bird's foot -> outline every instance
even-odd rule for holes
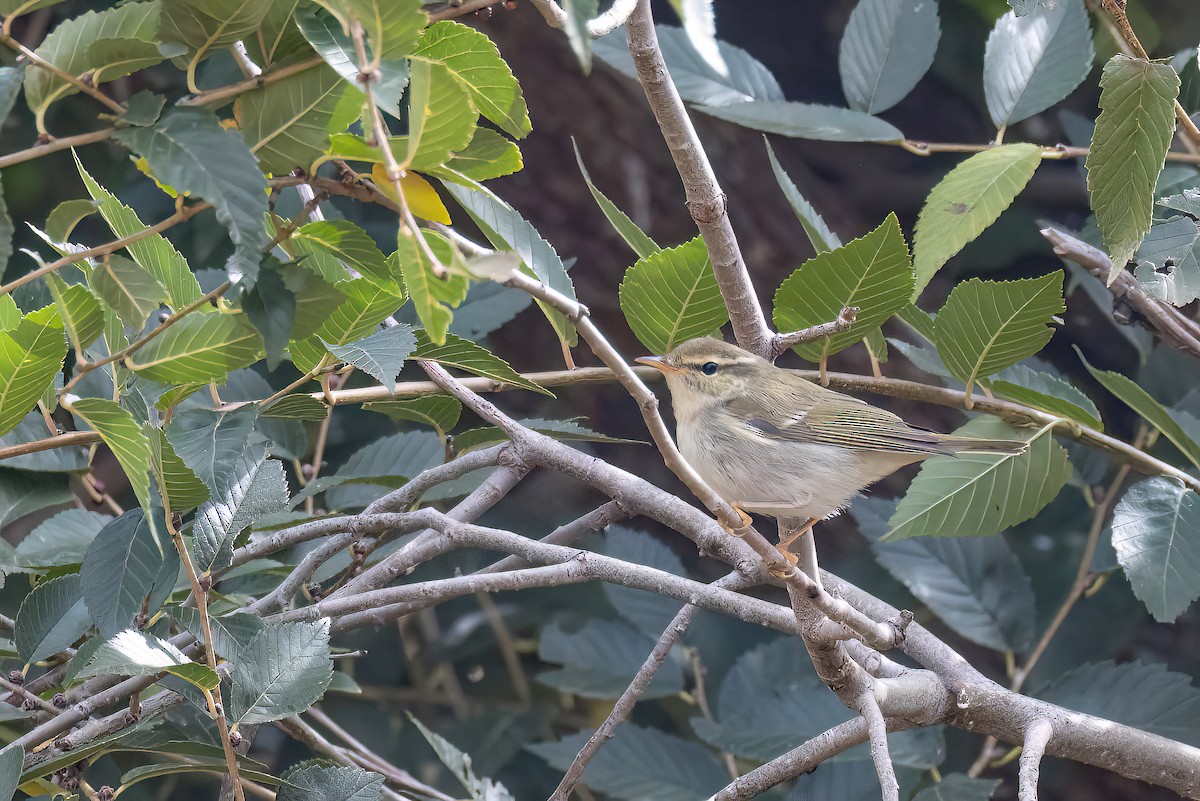
[[[738,513],[741,521],[741,525],[735,528],[731,528],[718,518],[718,522],[723,530],[731,536],[739,538],[744,537],[753,524],[752,518],[748,515],[736,504],[731,504],[731,508]]]
[[[781,543],[776,545],[776,548],[788,565],[787,569],[781,568],[768,568],[768,572],[775,577],[781,579],[786,579],[795,570],[798,563],[798,557],[789,551],[786,546]]]
[[[803,525],[789,532],[786,536],[782,537],[776,547],[789,566],[788,570],[769,571],[778,578],[786,577],[798,563],[798,557],[790,551],[790,546],[804,535],[810,532],[817,521],[817,518],[811,518]]]

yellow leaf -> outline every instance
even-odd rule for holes
[[[451,219],[448,211],[432,185],[420,175],[408,170],[400,180],[401,189],[407,206],[414,216],[431,221],[451,225]],[[395,202],[400,202],[393,184],[388,178],[385,165],[378,163],[373,166],[371,175],[379,191]]]
[[[172,198],[178,198],[180,193],[172,187],[159,181],[151,170],[145,157],[139,157],[133,160],[137,169],[148,177],[152,179],[160,189]]]

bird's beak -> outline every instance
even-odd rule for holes
[[[666,374],[681,372],[680,369],[664,361],[663,357],[655,356],[644,356],[634,359],[635,362],[653,367]]]

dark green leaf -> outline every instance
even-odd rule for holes
[[[1159,622],[1170,623],[1177,619],[1200,594],[1200,510],[1200,498],[1175,478],[1156,477],[1139,482],[1128,489],[1114,510],[1112,525],[1112,543],[1118,559],[1136,595]]]
[[[242,276],[251,284],[256,276],[262,249],[268,243],[263,221],[267,208],[267,191],[266,180],[245,141],[237,132],[225,129],[212,111],[195,107],[177,107],[167,111],[153,128],[128,128],[114,132],[114,138],[145,158],[157,178],[178,190],[208,201],[216,208],[217,219],[228,229],[236,250],[230,265],[235,277]]]
[[[655,593],[614,584],[604,583],[603,587],[606,598],[619,614],[644,634],[657,640],[683,605],[678,601]],[[644,532],[613,524],[604,530],[604,553],[611,557],[655,568],[679,576],[687,575],[681,559],[667,544]]]
[[[0,527],[4,527],[26,515],[53,506],[71,503],[76,498],[64,477],[41,475],[20,470],[0,469]]]
[[[418,330],[416,334],[418,347],[412,357],[419,360],[434,361],[449,367],[453,367],[504,383],[553,396],[549,391],[520,375],[506,362],[485,349],[472,342],[453,335],[447,335],[445,345],[433,345],[426,333]]]
[[[1042,150],[1038,145],[1019,143],[1000,146],[972,156],[953,169],[931,191],[920,213],[914,234],[915,300],[939,269],[954,255],[988,228],[1013,201],[1032,177],[1042,159]]]
[[[263,269],[253,289],[243,295],[242,308],[251,324],[257,329],[263,341],[268,369],[275,370],[282,360],[287,344],[291,338],[296,312],[296,297],[286,285],[282,277],[275,270]]]
[[[332,16],[321,10],[305,7],[298,7],[295,12],[295,22],[309,43],[339,76],[359,91],[363,91],[363,85],[358,81],[359,67],[352,39],[343,31],[340,23]],[[372,85],[372,93],[379,108],[394,117],[398,117],[401,97],[408,82],[409,73],[407,60],[381,60],[378,71],[379,77]]]
[[[1050,428],[1014,428],[995,418],[980,416],[955,432],[960,435],[992,439],[1020,440],[1029,443],[1028,451],[1018,455],[997,455],[982,453],[963,453],[956,456],[935,456],[925,461],[890,521],[886,539],[896,540],[917,536],[989,536],[1033,517],[1055,497],[1070,475],[1070,467],[1065,450],[1055,442]]]
[[[1116,55],[1105,65],[1101,81],[1100,111],[1086,163],[1091,204],[1112,263],[1110,283],[1132,257],[1151,224],[1155,185],[1175,128],[1174,103],[1180,84],[1178,75],[1167,65]]]
[[[1103,426],[1098,410],[1090,398],[1073,385],[1053,374],[1032,369],[1018,363],[996,374],[990,382],[991,389],[1001,396],[1052,414],[1075,420],[1102,432]]]
[[[623,622],[589,618],[578,630],[566,631],[557,622],[541,627],[538,654],[542,661],[562,665],[561,669],[542,672],[537,677],[538,681],[564,692],[588,698],[615,699],[621,695],[652,649],[661,630],[651,637]],[[682,691],[684,684],[683,670],[680,662],[676,659],[664,663],[645,692],[645,698],[660,698],[675,695]]]
[[[223,462],[211,498],[197,508],[193,530],[193,544],[196,566],[200,571],[212,571],[227,567],[232,557],[234,538],[258,518],[287,508],[289,497],[287,481],[281,461],[266,458],[266,445],[260,444],[243,449],[234,460]]]
[[[171,542],[156,533],[167,531],[162,508],[155,507],[152,513],[158,519],[152,523],[139,507],[108,523],[96,536],[86,552],[80,570],[80,590],[92,622],[105,639],[134,625],[136,616],[144,610],[149,618],[158,611],[157,606],[149,607],[148,600],[154,592],[165,564],[178,565],[177,555]],[[171,574],[169,590],[174,584],[175,575]]]
[[[1094,56],[1091,32],[1082,0],[1059,0],[1045,7],[1040,7],[1023,16],[1011,11],[1000,18],[988,39],[984,60],[984,87],[991,120],[999,128],[1012,125],[1045,110],[1066,97],[1086,78],[1091,68]]]
[[[624,444],[646,444],[643,442],[609,437],[586,428],[572,420],[520,419],[521,425],[555,439],[566,441],[606,442]],[[488,426],[464,431],[453,436],[453,443],[457,451],[461,453],[506,441],[508,437],[499,427]]]
[[[160,34],[162,41],[181,45],[187,54],[187,67],[189,79],[193,81],[196,65],[217,52],[254,33],[271,5],[270,0],[162,0],[162,20]]]
[[[88,469],[87,453],[82,447],[66,447],[46,450],[7,458],[1,463],[3,467],[38,472],[74,472]],[[45,439],[49,436],[45,419],[39,411],[35,410],[26,415],[13,429],[0,438],[0,449]]]
[[[54,242],[64,243],[68,241],[76,225],[82,220],[99,210],[99,205],[95,200],[75,199],[61,202],[55,207],[47,217],[45,227],[46,235]]]
[[[161,95],[155,94],[149,91],[144,90],[135,94],[126,102],[127,110],[123,118],[124,122],[129,125],[146,126],[153,125],[158,119],[166,103],[166,98]]]
[[[260,416],[264,418],[277,418],[293,420],[316,421],[325,419],[328,414],[329,408],[324,401],[308,395],[288,395],[280,398],[260,410]]]
[[[267,625],[239,654],[233,673],[229,709],[231,722],[243,725],[278,720],[303,711],[321,698],[332,677],[332,661],[330,654],[328,618],[314,622],[293,622]]]
[[[27,63],[23,62],[15,66],[8,66],[0,67],[0,125],[4,122],[14,105],[21,88]],[[0,262],[0,270],[4,263]]]
[[[393,398],[364,404],[364,410],[382,413],[394,419],[412,421],[432,426],[443,436],[451,430],[458,422],[462,409],[461,403],[450,396],[431,396],[412,398]]]
[[[780,331],[793,331],[835,320],[844,307],[859,307],[856,319],[847,331],[793,347],[804,358],[815,362],[855,344],[906,305],[913,290],[913,272],[908,250],[896,218],[892,213],[877,229],[834,250],[821,253],[805,263],[781,284],[774,297],[774,322]]]
[[[726,323],[729,318],[702,238],[698,236],[683,245],[654,252],[640,260],[627,270],[619,291],[621,308],[630,327],[641,342],[655,354],[666,353],[682,342],[700,336],[710,335]]]
[[[181,460],[213,491],[219,491],[224,485],[227,468],[252,442],[256,411],[253,406],[243,406],[230,411],[215,411],[204,409],[188,409],[177,413],[166,430],[168,439]]]
[[[65,566],[81,563],[88,548],[99,532],[114,519],[109,516],[80,509],[69,509],[56,514],[40,524],[17,545],[15,553],[19,564],[37,568]]]
[[[28,663],[37,662],[66,648],[82,636],[90,626],[90,620],[80,593],[80,577],[76,574],[68,574],[40,584],[24,598],[16,617],[14,641],[21,659]]]
[[[24,753],[21,747],[11,744],[0,751],[0,797],[14,798],[20,781],[23,764]]]
[[[127,330],[141,331],[150,315],[158,311],[160,305],[168,300],[168,294],[162,285],[146,270],[134,261],[116,255],[106,259],[96,265],[89,277],[89,284],[96,293],[118,316]]]
[[[627,723],[621,727],[621,737],[613,738],[589,763],[582,780],[593,790],[620,799],[653,799],[657,801],[693,801],[710,796],[728,783],[730,777],[712,751],[694,742],[658,730]],[[552,742],[531,745],[526,748],[543,759],[560,772],[568,769],[576,754],[592,734],[589,729]]]
[[[262,629],[264,625],[261,618],[252,613],[240,612],[222,616],[210,616],[209,622],[214,644],[214,650],[221,656],[228,660],[234,660],[238,654]],[[199,640],[203,640],[203,629],[197,609],[190,606],[176,606],[169,611],[179,625],[191,633]]]
[[[852,13],[841,42],[839,53],[839,70],[845,95],[853,108],[876,115],[900,102],[912,89],[932,64],[940,36],[940,28],[936,4],[919,0],[861,0]]]
[[[379,774],[367,771],[355,766],[329,765],[313,762],[306,762],[292,767],[281,776],[280,788],[276,797],[277,801],[312,801],[317,798],[326,801],[379,801],[383,787],[384,777]]]
[[[409,56],[415,46],[418,35],[428,20],[418,0],[318,0],[318,3],[330,11],[342,25],[345,32],[349,32],[352,17],[363,26],[366,37],[367,54],[372,68],[380,61],[400,59]]]
[[[706,114],[756,130],[790,137],[814,140],[848,142],[894,142],[904,139],[903,133],[888,122],[860,111],[823,105],[781,101],[753,101],[720,106],[699,106],[698,110]]]
[[[465,299],[470,282],[465,276],[449,272],[441,278],[436,272],[434,263],[426,249],[415,237],[423,236],[426,244],[432,249],[436,245],[444,245],[433,251],[444,268],[447,262],[441,260],[438,249],[451,256],[444,239],[434,232],[425,232],[410,236],[400,235],[395,257],[403,275],[404,285],[427,335],[432,341],[440,345],[445,344],[448,330],[453,317],[452,309]]]
[[[293,507],[302,499],[343,484],[365,484],[391,488],[400,486],[426,469],[442,462],[445,455],[444,445],[438,436],[426,431],[414,431],[390,435],[376,440],[359,449],[333,475],[311,481],[292,500]],[[332,508],[346,508],[353,505],[364,506],[381,493],[354,491],[348,487],[329,494],[325,500]]]
[[[430,730],[410,714],[409,718],[429,743],[439,758],[457,779],[461,782],[473,801],[515,801],[503,785],[496,783],[489,779],[477,777],[474,771],[471,758],[448,741]]]
[[[1120,665],[1109,662],[1086,664],[1061,677],[1037,693],[1037,697],[1073,710],[1093,715],[1191,745],[1200,745],[1200,690],[1191,685],[1191,676],[1168,671],[1164,665],[1135,661]]]
[[[1008,281],[985,281],[974,279],[958,284],[937,316],[935,338],[939,355],[951,374],[965,382],[969,394],[975,383],[1040,351],[1054,334],[1050,326],[1055,316],[1066,310],[1063,295],[1064,273],[1057,271],[1039,278]]]
[[[838,248],[842,245],[840,238],[830,230],[820,215],[802,195],[779,163],[769,142],[764,136],[764,141],[775,178],[789,203],[799,219],[815,251],[820,253]]]
[[[981,779],[969,777],[965,774],[953,773],[945,776],[937,783],[920,791],[911,801],[988,801],[1002,782],[998,779]],[[1068,0],[1058,0],[1064,3]]]

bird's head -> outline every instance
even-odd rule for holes
[[[685,418],[705,408],[745,395],[773,369],[769,362],[734,345],[709,337],[687,340],[663,356],[638,357],[637,362],[654,367],[664,373],[671,392],[676,418]]]

